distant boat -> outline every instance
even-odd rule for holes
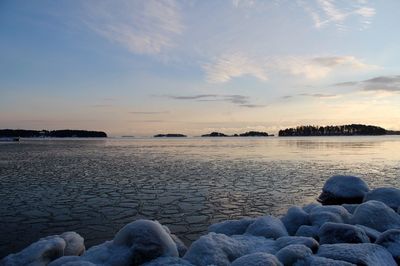
[[[3,142],[19,142],[20,140],[20,138],[18,137],[0,137],[0,141]]]

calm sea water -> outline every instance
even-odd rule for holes
[[[123,225],[139,218],[155,219],[167,226],[188,244],[205,232],[209,224],[228,219],[269,214],[280,215],[292,204],[300,205],[315,201],[325,180],[333,174],[350,174],[362,176],[372,188],[382,186],[400,186],[400,136],[380,137],[319,137],[297,138],[199,138],[175,139],[42,140],[23,140],[19,143],[0,143],[0,257],[19,250],[41,237],[73,230],[82,235],[89,246],[111,239]]]

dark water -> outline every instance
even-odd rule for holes
[[[267,214],[281,215],[292,204],[303,204],[311,202],[317,197],[325,180],[333,174],[352,174],[362,176],[372,187],[387,186],[400,186],[400,136],[382,137],[322,137],[300,138],[240,138],[146,139],[68,140],[24,140],[20,143],[0,143],[0,257],[19,250],[41,237],[73,230],[82,235],[89,246],[111,239],[123,225],[141,217],[157,220],[166,225],[187,243],[206,231],[208,225],[222,220]]]

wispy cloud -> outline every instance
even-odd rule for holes
[[[361,81],[352,81],[337,83],[333,85],[335,86],[348,87],[355,87],[362,91],[393,92],[400,92],[400,75],[395,75],[391,76],[380,76],[373,78]]]
[[[168,111],[132,111],[128,113],[132,114],[147,115],[152,115],[163,114],[167,114],[170,112]]]
[[[200,102],[225,102],[234,104],[241,107],[254,108],[261,107],[265,107],[265,105],[263,105],[253,104],[250,99],[250,97],[244,95],[230,94],[200,94],[196,95],[185,96],[167,95],[163,96],[165,97],[176,100],[190,100]]]
[[[206,79],[212,83],[220,83],[227,82],[234,78],[246,75],[253,76],[263,81],[268,80],[267,73],[277,72],[297,76],[301,76],[307,79],[319,79],[324,78],[330,74],[331,71],[345,69],[355,71],[368,70],[377,68],[377,66],[366,64],[361,60],[353,56],[301,56],[262,57],[248,56],[236,53],[222,55],[213,62],[205,65],[204,69],[206,73]]]
[[[164,49],[174,45],[173,39],[183,32],[184,27],[182,23],[178,4],[173,0],[168,0],[158,1],[154,0],[138,1],[131,1],[121,0],[117,4],[112,1],[95,1],[87,5],[85,9],[87,11],[83,19],[90,29],[109,40],[119,44],[126,48],[133,53],[144,54],[158,54]]]
[[[339,29],[346,29],[345,21],[351,18],[356,18],[365,26],[371,23],[371,19],[376,13],[375,9],[369,6],[366,0],[350,1],[326,0],[320,0],[310,1],[298,0],[297,3],[309,14],[313,21],[316,28],[322,28],[329,25],[333,24]]]
[[[336,94],[332,94],[318,93],[299,93],[301,94],[288,95],[282,96],[281,99],[291,99],[297,97],[305,97],[316,98],[323,99],[336,98],[340,96],[341,95]]]

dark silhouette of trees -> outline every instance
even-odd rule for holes
[[[45,130],[37,131],[39,130],[8,129],[0,130],[0,137],[19,137],[23,138],[46,137],[51,137],[64,138],[68,137],[87,138],[106,138],[107,136],[106,132],[98,131],[76,130],[52,130],[54,131]]]
[[[349,124],[351,125],[329,126],[310,126],[312,125],[304,126],[299,126],[295,128],[289,128],[279,131],[279,136],[341,136],[364,135],[384,135],[388,133],[384,128],[376,126],[359,124]]]

